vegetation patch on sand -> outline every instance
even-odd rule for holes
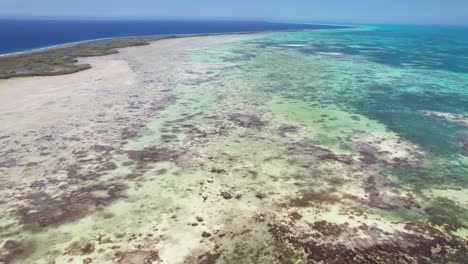
[[[0,79],[6,79],[14,77],[39,76],[43,76],[60,75],[73,73],[91,68],[90,64],[80,64],[77,58],[84,57],[103,56],[118,53],[117,49],[134,46],[143,46],[147,45],[151,42],[163,39],[178,38],[194,36],[196,35],[170,35],[168,36],[152,36],[130,37],[112,38],[89,41],[72,44],[68,44],[61,46],[45,49],[4,56],[0,56]]]
[[[90,64],[78,64],[77,57],[87,57],[107,55],[117,53],[116,49],[133,46],[139,46],[148,45],[150,41],[155,41],[166,37],[130,37],[128,38],[121,38],[105,39],[66,45],[54,48],[47,49],[0,57],[0,79],[7,79],[13,77],[36,76],[59,75],[72,73],[91,68]]]

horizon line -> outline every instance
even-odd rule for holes
[[[68,16],[42,15],[38,16],[12,15],[0,14],[0,20],[22,20],[26,21],[30,20],[69,21],[177,21],[222,21],[245,22],[264,22],[275,23],[298,24],[336,25],[414,25],[441,26],[445,25],[462,26],[468,26],[468,22],[461,23],[447,22],[407,22],[403,21],[399,22],[391,21],[362,21],[340,20],[321,20],[319,21],[311,19],[276,18],[254,17],[250,18],[246,17],[210,17],[170,16],[150,17],[110,16],[99,17],[95,16]]]

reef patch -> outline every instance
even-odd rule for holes
[[[20,218],[21,223],[24,229],[32,231],[40,231],[46,228],[77,220],[86,216],[92,213],[118,199],[124,197],[124,192],[127,187],[121,184],[113,184],[109,185],[94,185],[89,187],[85,187],[69,193],[63,196],[53,197],[47,194],[40,192],[25,196],[24,199],[28,204],[20,207],[17,212]]]
[[[449,113],[439,112],[427,110],[419,110],[418,113],[422,115],[434,118],[440,119],[457,124],[461,126],[463,126],[468,127],[468,115]]]
[[[237,113],[239,114],[232,114],[229,116],[229,120],[237,124],[238,126],[246,128],[255,128],[259,129],[265,126],[266,122],[260,119],[258,116],[249,114],[243,114]]]

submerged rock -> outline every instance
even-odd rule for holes
[[[225,199],[229,199],[228,200],[233,198],[233,195],[231,193],[227,192],[221,192],[221,196]]]
[[[202,234],[202,237],[207,238],[212,236],[211,233],[205,232],[205,230]]]
[[[245,128],[259,128],[263,127],[267,124],[258,117],[254,115],[242,114],[233,114],[229,116],[229,120],[234,122],[238,125]]]

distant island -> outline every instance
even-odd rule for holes
[[[162,32],[160,33],[177,32],[204,31],[213,33],[204,33],[192,34],[188,33],[147,36],[113,37],[103,39],[82,41],[77,43],[66,44],[35,50],[4,55],[0,55],[0,79],[7,79],[13,77],[38,76],[60,75],[72,73],[90,68],[90,64],[78,64],[77,58],[82,57],[100,56],[116,53],[117,49],[126,47],[148,45],[149,42],[170,38],[175,38],[195,36],[203,36],[225,34],[248,34],[271,31],[295,31],[319,29],[329,29],[350,28],[346,26],[315,25],[307,24],[289,24],[285,23],[220,21],[152,21],[128,22],[117,21],[113,22],[101,21],[64,21],[64,24],[69,26],[71,31],[76,30],[90,30],[89,36],[99,36],[98,32],[93,34],[93,26],[115,29],[124,24],[130,24],[129,30],[114,34],[131,34],[132,30],[136,33]],[[30,21],[26,23],[22,21],[0,21],[0,26],[6,26],[19,24],[25,26],[47,25],[48,21]],[[63,24],[59,22],[51,24],[56,27]],[[146,31],[141,31],[137,26],[144,27]],[[233,32],[233,30],[244,30],[240,32]],[[51,35],[54,31],[46,32]],[[189,27],[190,23],[196,26]],[[217,27],[211,27],[214,23]],[[18,35],[23,34],[19,31]],[[215,32],[219,30],[224,32]],[[179,28],[183,26],[187,28]]]

